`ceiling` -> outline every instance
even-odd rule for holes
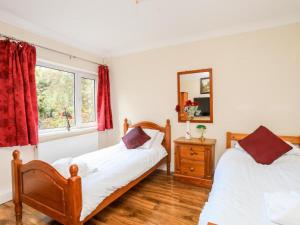
[[[33,0],[0,0],[0,20],[7,23],[56,40],[101,56],[113,56],[191,41],[217,36],[291,23],[300,21],[300,0],[140,0],[140,4],[135,4],[135,0]]]

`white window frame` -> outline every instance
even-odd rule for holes
[[[71,127],[71,131],[73,130],[77,130],[89,128],[96,128],[97,124],[97,104],[98,82],[98,76],[89,72],[67,66],[61,65],[59,64],[46,62],[38,60],[36,64],[36,66],[46,67],[52,69],[60,70],[74,74],[74,108],[75,126]],[[82,123],[81,116],[81,108],[82,104],[81,91],[81,78],[91,79],[94,80],[95,84],[95,100],[94,98],[95,106],[95,121],[93,122],[86,123]],[[66,131],[66,128],[53,128],[51,129],[47,129],[39,130],[39,134],[57,133],[59,132]]]

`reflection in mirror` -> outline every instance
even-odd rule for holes
[[[178,117],[179,121],[183,122],[189,119],[193,122],[213,122],[212,97],[212,69],[205,69],[201,70],[187,71],[182,72],[178,72],[178,97],[179,113]],[[198,106],[193,114],[193,119],[188,118],[188,114],[184,111],[185,105],[187,101],[197,102]]]

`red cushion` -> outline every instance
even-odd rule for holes
[[[287,152],[292,149],[292,147],[286,143],[264,126],[261,126],[252,133],[243,139],[239,141],[240,146],[252,156],[256,162],[269,165],[274,161]]]
[[[133,149],[137,148],[141,146],[150,139],[151,139],[143,130],[141,127],[135,127],[126,134],[122,139],[124,143],[128,149]]]

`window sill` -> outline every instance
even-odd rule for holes
[[[42,143],[60,139],[76,136],[77,136],[90,133],[97,132],[97,128],[93,126],[94,127],[80,128],[74,128],[69,131],[65,130],[61,130],[51,131],[39,134],[39,143]]]

